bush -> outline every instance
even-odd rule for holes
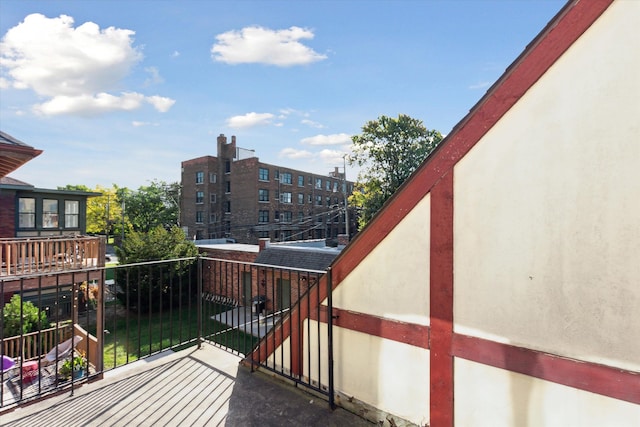
[[[20,335],[22,325],[22,333],[26,334],[31,332],[35,332],[41,329],[49,328],[50,324],[46,316],[45,312],[39,309],[31,302],[22,302],[21,297],[15,293],[2,310],[2,315],[4,320],[3,329],[3,336],[8,337]]]

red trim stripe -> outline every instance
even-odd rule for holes
[[[431,190],[430,267],[430,314],[431,318],[430,353],[430,426],[454,426],[454,407],[453,403],[454,393],[453,358],[451,354],[451,344],[453,329],[453,174],[449,173]]]
[[[346,329],[418,347],[425,349],[429,348],[429,326],[405,322],[397,320],[380,317],[369,314],[336,308],[333,308],[333,314],[334,318],[333,325]],[[313,310],[311,316],[313,320],[318,320],[325,323],[327,322],[327,306],[322,306],[319,318],[317,310]]]
[[[454,334],[453,338],[452,351],[454,356],[533,377],[636,404],[640,404],[640,373],[620,369],[588,362],[574,360],[538,351],[464,335]]]

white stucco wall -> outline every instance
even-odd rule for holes
[[[593,427],[611,426],[630,427],[640,425],[640,407],[630,403],[602,396],[500,369],[456,358],[454,368],[456,384],[465,384],[464,387],[456,386],[454,419],[456,426],[490,427],[513,426],[523,427],[530,426]]]
[[[334,384],[337,391],[347,396],[352,396],[374,408],[420,425],[426,425],[429,420],[429,352],[424,349],[390,340],[341,328],[334,327]],[[309,365],[307,357],[307,345],[309,341],[305,340],[305,354],[304,372],[308,373],[311,367],[311,378],[318,378],[317,358],[313,356]],[[320,334],[321,348],[327,348],[327,324],[320,324]],[[312,321],[310,327],[310,343],[316,343],[318,338],[318,324]],[[320,368],[323,386],[327,384],[328,365],[323,358]]]
[[[640,1],[616,1],[471,151],[455,168],[454,263],[456,331],[575,358],[636,371],[640,368],[640,219]]]
[[[422,325],[429,325],[429,257],[430,195],[426,196],[382,242],[372,249],[368,255],[346,278],[334,292],[333,297],[334,307]]]

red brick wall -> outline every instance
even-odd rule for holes
[[[15,222],[16,208],[15,191],[0,190],[0,238],[6,238],[15,237]]]

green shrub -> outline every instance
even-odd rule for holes
[[[40,310],[32,302],[22,302],[21,297],[15,293],[5,306],[1,310],[4,321],[3,326],[3,336],[8,337],[20,335],[22,325],[22,333],[26,334],[31,332],[35,332],[41,329],[49,328],[50,324],[44,311]]]

